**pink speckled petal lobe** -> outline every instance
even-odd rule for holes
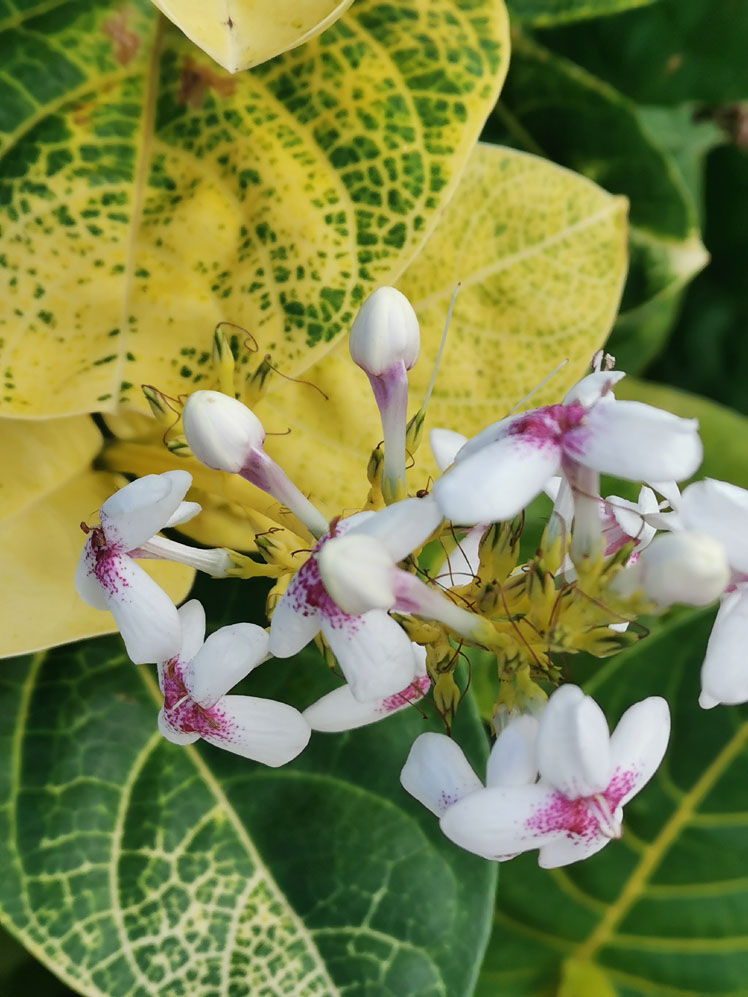
[[[311,559],[294,576],[288,587],[273,611],[270,628],[269,649],[270,653],[277,657],[284,658],[296,654],[314,638],[320,629],[320,617],[318,608],[308,600],[306,583]]]
[[[211,711],[212,724],[201,726],[201,736],[211,744],[239,755],[272,767],[278,767],[292,760],[305,748],[311,733],[310,727],[299,711],[286,704],[272,700],[245,696],[231,695],[221,699]]]
[[[527,714],[512,720],[497,738],[489,757],[486,775],[486,782],[489,787],[500,786],[512,786],[532,784],[537,779],[538,769],[536,744],[539,723],[534,716]]]
[[[191,698],[204,708],[210,708],[266,658],[269,638],[267,632],[261,627],[247,623],[240,623],[224,627],[210,635],[192,660],[186,660],[182,670],[183,683]]]
[[[572,458],[582,465],[629,480],[642,481],[673,479],[677,481],[692,476],[701,462],[703,452],[696,420],[680,418],[659,409],[635,401],[618,401],[608,404],[598,404],[587,413],[581,425],[564,433],[564,451]]]
[[[435,482],[433,493],[444,517],[452,521],[466,526],[507,520],[515,516],[542,491],[546,483],[559,470],[561,453],[560,445],[551,438],[525,438],[520,435],[507,435],[498,441],[483,448],[464,459],[460,458],[450,470]]]
[[[136,664],[165,661],[179,653],[182,641],[182,633],[177,610],[167,595],[146,572],[127,556],[111,558],[107,578],[107,604],[124,641],[128,656]]]
[[[430,688],[430,680],[426,674],[418,677],[407,687],[394,695],[381,699],[365,702],[355,699],[348,685],[344,685],[323,696],[304,711],[303,715],[314,731],[333,733],[354,729],[370,724],[409,707],[423,698]]]
[[[101,524],[110,543],[115,542],[120,546],[123,553],[136,548],[163,528],[180,506],[183,498],[192,481],[191,475],[187,471],[175,470],[156,475],[152,474],[132,481],[104,502],[100,511]]]
[[[603,791],[609,783],[612,769],[608,725],[600,707],[577,686],[565,685],[554,692],[541,716],[537,741],[538,763],[541,777],[571,799],[589,796]]]
[[[482,789],[482,785],[458,744],[446,735],[428,732],[420,735],[413,744],[400,776],[401,785],[413,797],[439,817],[466,796]]]
[[[404,630],[384,610],[372,610],[360,616],[348,616],[341,614],[334,617],[322,615],[322,632],[331,650],[335,656],[355,698],[364,702],[383,698],[399,692],[412,682],[416,674],[416,659],[412,644]]]
[[[662,697],[650,697],[629,708],[622,716],[610,739],[611,756],[614,772],[613,777],[605,795],[612,810],[622,806],[645,786],[660,765],[666,750],[670,733],[670,716],[667,702]]]
[[[92,546],[90,534],[84,545],[77,563],[74,582],[77,593],[92,608],[104,611],[109,610],[109,603],[106,592],[98,578],[96,572],[97,559]]]
[[[599,833],[584,838],[577,835],[564,835],[542,846],[539,851],[538,862],[541,868],[548,869],[562,867],[587,858],[599,852],[611,839]]]
[[[550,804],[551,796],[548,787],[537,785],[486,788],[468,795],[447,810],[440,820],[441,829],[448,838],[464,849],[484,857],[500,860],[534,848],[539,848],[565,833],[555,822],[534,821],[535,816]]]
[[[163,708],[159,711],[158,718],[158,728],[163,737],[175,744],[180,745],[188,745],[196,742],[200,737],[199,733],[192,731],[183,731],[172,723],[167,712]]]
[[[738,704],[748,701],[748,656],[746,652],[746,644],[748,637],[748,583],[743,583],[723,597],[707,646],[705,658],[701,670],[701,695],[698,703],[704,708],[710,708],[720,704]]]

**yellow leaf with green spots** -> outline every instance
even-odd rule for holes
[[[0,222],[3,232],[0,285],[4,307],[0,322],[0,415],[32,417],[116,410],[121,403],[146,411],[139,384],[150,381],[174,396],[204,383],[213,327],[223,319],[251,332],[259,351],[287,374],[296,374],[327,353],[347,330],[361,300],[375,285],[394,281],[421,248],[456,186],[460,173],[500,89],[508,59],[507,18],[501,0],[361,0],[323,35],[239,77],[218,69],[146,0],[134,0],[125,6],[105,0],[55,1],[0,21],[0,43],[7,54],[0,88]]]
[[[88,607],[75,593],[73,577],[84,538],[79,525],[83,521],[94,521],[100,504],[125,482],[119,475],[90,469],[91,462],[102,445],[101,435],[87,416],[39,422],[3,420],[0,460],[3,470],[0,486],[0,587],[4,595],[0,603],[0,657],[18,654],[116,630],[111,615]],[[177,603],[185,598],[191,586],[195,571],[180,565],[149,560],[143,566]]]
[[[228,71],[233,73],[254,66],[307,41],[330,26],[350,5],[353,0],[307,0],[303,4],[296,0],[279,0],[256,3],[251,0],[240,0],[220,5],[208,5],[202,0],[153,0],[157,7],[197,45]]]

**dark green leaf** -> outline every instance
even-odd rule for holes
[[[510,12],[517,20],[540,26],[545,26],[614,14],[626,9],[642,6],[654,1],[652,0],[509,0],[508,5]]]
[[[600,76],[637,101],[647,104],[674,104],[695,100],[717,103],[748,98],[748,18],[744,0],[660,0],[645,8],[623,12],[616,16],[560,29],[545,36],[546,42]]]
[[[712,612],[682,615],[648,639],[602,666],[586,686],[614,721],[632,703],[650,694],[666,696],[675,721],[668,756],[650,785],[626,807],[623,840],[611,843],[593,859],[548,873],[538,868],[534,855],[524,855],[503,867],[494,934],[476,993],[480,997],[522,997],[557,994],[562,977],[570,997],[670,995],[744,994],[748,962],[748,881],[744,875],[748,858],[748,721],[745,710],[721,707],[705,712],[698,707],[699,669],[713,616]],[[570,979],[594,981],[596,989],[569,990]]]
[[[499,105],[489,125],[489,138],[511,142],[541,154],[588,177],[609,191],[627,196],[630,202],[630,268],[622,304],[623,313],[608,345],[628,369],[640,370],[658,349],[675,312],[677,291],[705,264],[707,258],[700,241],[694,200],[673,157],[647,127],[636,107],[619,93],[566,60],[546,51],[520,35],[516,37],[511,70]],[[697,129],[700,146],[684,137],[680,119],[665,132],[672,147],[677,147],[692,182],[697,174],[705,132]],[[705,125],[711,140],[715,130]]]
[[[2,759],[0,852],[4,874],[0,886],[2,921],[37,956],[80,993],[100,997],[258,997],[265,994],[430,997],[471,994],[490,924],[496,870],[446,843],[431,816],[401,790],[397,776],[413,738],[428,725],[415,710],[349,735],[316,735],[298,762],[279,770],[266,769],[212,748],[181,748],[162,740],[155,727],[159,699],[151,669],[126,662],[117,637],[4,663],[0,741]],[[246,692],[282,697],[303,706],[335,682],[314,653],[293,660],[269,662],[251,676]],[[482,727],[468,706],[462,713],[461,741],[480,765],[486,753]],[[219,583],[227,620],[242,618],[247,590],[239,583]]]

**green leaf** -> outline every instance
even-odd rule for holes
[[[126,662],[118,638],[107,638],[3,664],[0,807],[0,908],[4,925],[63,980],[87,997],[248,997],[263,994],[332,997],[345,994],[373,997],[458,997],[471,995],[490,926],[496,869],[451,847],[431,816],[401,789],[397,777],[413,738],[428,725],[414,709],[349,735],[316,735],[296,763],[274,771],[210,747],[177,747],[157,733],[158,692],[151,669]],[[246,682],[246,692],[286,699],[304,707],[336,682],[315,653],[262,665]],[[205,583],[222,603],[221,619],[242,619],[248,589],[240,582]],[[486,741],[476,717],[461,710],[460,739],[479,766],[485,762]]]
[[[576,972],[603,976],[600,988],[574,991],[579,997],[614,992],[622,996],[743,994],[748,966],[748,883],[746,879],[748,723],[746,709],[719,707],[708,712],[698,708],[699,670],[714,614],[701,612],[682,616],[600,668],[587,687],[614,721],[632,703],[650,694],[665,695],[675,719],[668,756],[650,785],[626,807],[623,837],[589,860],[550,872],[538,869],[534,855],[523,856],[503,866],[494,934],[476,992],[477,997],[524,997],[557,993],[563,974],[568,978],[570,958]]]
[[[610,15],[630,8],[642,6],[654,2],[654,0],[509,0],[508,4],[510,12],[517,20],[539,27]]]
[[[228,8],[214,7],[188,0],[153,0],[157,7],[179,27],[187,36],[229,72],[234,72],[254,66],[306,41],[330,26],[349,7],[352,0],[316,0],[299,5],[298,0],[263,0],[259,3],[248,0],[237,0]]]
[[[227,319],[248,330],[241,362],[257,364],[252,345],[292,376],[325,354],[349,326],[358,304],[373,286],[394,281],[421,247],[455,189],[460,173],[500,89],[508,58],[507,18],[501,0],[361,0],[324,35],[239,77],[220,71],[145,0],[121,8],[114,0],[53,1],[0,20],[0,51],[6,53],[0,89],[0,217],[4,232],[0,287],[5,306],[0,323],[0,367],[4,375],[0,414],[32,416],[115,410],[120,402],[148,410],[138,385],[150,381],[174,396],[203,384],[215,323]]]
[[[748,418],[726,407],[699,396],[665,385],[625,378],[616,388],[616,397],[644,402],[666,410],[682,417],[698,419],[700,435],[704,444],[704,459],[698,473],[699,477],[712,477],[729,481],[748,489]]]
[[[748,95],[748,60],[744,57],[748,43],[748,20],[742,0],[659,0],[646,8],[624,12],[616,16],[558,29],[544,37],[545,42],[608,81],[635,100],[645,104],[676,104],[691,100],[719,103],[745,99]]]
[[[647,125],[635,106],[618,92],[570,62],[551,53],[521,36],[515,38],[511,73],[487,132],[491,137],[506,140],[547,157],[586,176],[613,193],[624,194],[630,201],[630,268],[622,303],[622,312],[608,347],[628,369],[641,369],[660,346],[674,312],[674,296],[709,259],[700,240],[694,197],[685,183],[674,159]],[[700,129],[698,154],[687,146],[689,177],[697,170],[692,161],[703,154],[705,140]],[[707,127],[710,139],[714,137],[714,129]],[[675,143],[671,121],[670,142]]]
[[[745,261],[748,254],[748,154],[735,146],[724,146],[713,151],[708,158],[706,174],[706,217],[705,240],[713,261],[688,290],[679,321],[663,354],[647,376],[715,399],[748,414],[748,393],[745,388],[748,377],[748,287],[745,277]]]

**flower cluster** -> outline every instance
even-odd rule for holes
[[[419,325],[410,303],[394,288],[381,288],[365,302],[351,330],[350,355],[368,376],[380,412],[383,441],[370,455],[360,509],[343,516],[317,508],[264,450],[265,429],[251,410],[232,393],[233,358],[227,342],[217,332],[218,390],[197,390],[183,402],[172,449],[213,469],[241,476],[278,502],[276,520],[249,512],[256,544],[249,552],[196,549],[158,534],[195,516],[201,507],[184,499],[192,479],[187,471],[172,471],[132,481],[103,504],[98,526],[81,525],[87,536],[76,575],[77,592],[93,607],[111,611],[134,663],[156,663],[164,703],[158,721],[163,736],[180,745],[203,740],[270,766],[283,765],[304,750],[312,731],[337,732],[368,724],[418,703],[440,716],[446,734],[424,733],[415,741],[402,773],[403,787],[435,813],[447,838],[474,853],[498,860],[538,847],[541,866],[559,866],[591,855],[621,833],[621,807],[649,780],[664,755],[669,732],[668,705],[656,697],[627,710],[611,737],[600,708],[574,685],[562,685],[557,655],[583,651],[603,658],[640,638],[635,618],[680,604],[722,602],[703,666],[701,706],[748,701],[748,667],[740,648],[748,633],[748,492],[723,482],[699,481],[680,492],[676,483],[694,475],[703,457],[696,423],[644,404],[616,399],[613,389],[624,375],[601,360],[560,402],[508,415],[469,439],[450,429],[432,428],[429,442],[441,476],[414,489],[415,456],[424,434],[427,401],[408,422],[408,373],[419,355]],[[195,599],[178,609],[135,561],[155,557],[185,562],[215,577],[268,577],[268,630],[240,622],[205,636],[205,613]],[[338,688],[305,708],[230,692],[268,657],[290,658],[312,641],[345,678]],[[498,689],[492,720],[497,733],[484,788],[450,735],[452,721],[466,690],[458,662],[474,648]],[[539,548],[522,560],[523,510],[544,491],[554,502]],[[600,494],[601,473],[642,484],[637,502]],[[148,398],[158,415],[161,395],[149,388]]]

